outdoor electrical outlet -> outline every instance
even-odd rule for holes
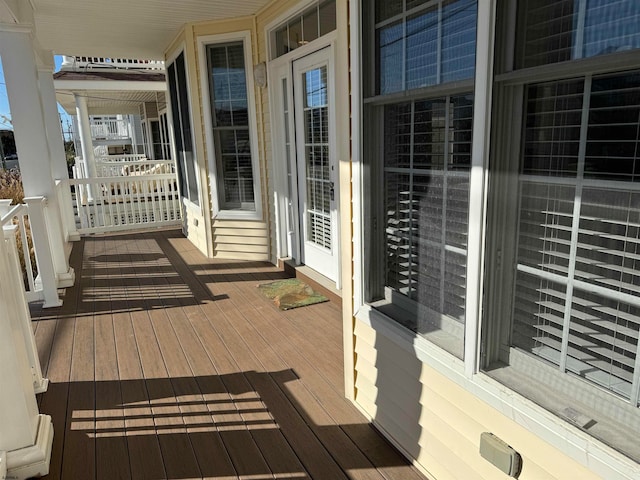
[[[480,455],[500,470],[510,476],[517,478],[520,473],[522,465],[522,458],[515,450],[499,438],[491,433],[487,432],[482,432],[480,442]]]

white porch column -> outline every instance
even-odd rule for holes
[[[0,56],[2,61],[20,166],[25,196],[46,196],[49,206],[46,213],[50,250],[57,278],[61,282],[59,286],[68,286],[69,280],[73,278],[73,274],[68,265],[57,193],[51,167],[52,160],[45,123],[46,116],[39,87],[35,53],[30,30],[25,28],[0,26]]]
[[[85,171],[88,178],[96,178],[96,169],[93,143],[86,96],[78,93],[74,93],[74,97],[76,105],[78,128],[81,144],[82,156],[85,166]]]
[[[51,53],[49,65],[38,67],[38,76],[45,117],[45,125],[51,158],[51,169],[54,180],[63,180],[69,177],[63,136],[57,106],[53,76],[54,65]],[[80,238],[75,225],[72,200],[69,188],[65,184],[64,188],[58,190],[59,198],[58,198],[62,220],[65,227],[64,232],[66,241],[76,241]],[[69,279],[73,285],[73,278]],[[73,273],[72,268],[69,273]]]
[[[53,435],[53,429],[50,416],[39,414],[32,379],[29,358],[24,337],[24,330],[20,324],[20,313],[17,309],[12,289],[2,288],[0,292],[0,371],[0,383],[2,390],[0,397],[0,452],[6,452],[1,470],[6,472],[6,478],[24,479],[48,474]],[[5,276],[13,266],[10,263],[3,232],[0,241],[0,272]]]

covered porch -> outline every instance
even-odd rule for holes
[[[416,479],[425,478],[376,432],[344,395],[341,311],[335,303],[329,302],[283,312],[260,294],[255,286],[287,275],[269,263],[208,259],[176,230],[167,230],[134,235],[86,237],[74,244],[70,262],[76,273],[76,285],[65,290],[63,306],[53,309],[32,309],[37,348],[44,375],[50,380],[48,391],[38,397],[40,412],[52,416],[55,432],[48,479],[109,478],[143,478],[154,479],[217,478]]]

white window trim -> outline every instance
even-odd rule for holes
[[[196,151],[196,147],[193,124],[193,113],[191,93],[189,86],[190,84],[186,49],[186,45],[183,41],[173,52],[165,57],[165,65],[167,70],[166,79],[166,108],[168,120],[170,127],[168,128],[174,165],[177,171],[177,164],[179,157],[176,147],[174,131],[174,113],[172,109],[170,94],[168,72],[168,66],[173,63],[182,52],[185,63],[185,71],[187,92],[187,96],[189,104],[189,113],[191,125],[191,136],[194,159],[197,160]],[[200,205],[193,202],[180,191],[180,196],[184,206],[195,212],[202,214],[203,208],[202,204],[204,200],[203,198],[199,170],[197,168],[195,173],[196,183]],[[180,182],[178,182],[179,189],[181,190]]]
[[[364,244],[364,220],[362,200],[364,192],[362,142],[363,125],[362,68],[363,53],[361,48],[353,48],[351,58],[353,151],[352,155],[353,181],[353,206],[354,286],[354,315],[356,319],[390,340],[423,363],[495,409],[502,414],[588,469],[608,480],[624,480],[637,479],[640,475],[640,467],[632,460],[490,377],[479,370],[480,336],[480,298],[473,302],[479,308],[467,311],[466,326],[471,330],[465,333],[473,335],[465,339],[465,358],[464,362],[402,326],[392,319],[366,304],[364,297],[365,278],[364,273],[365,260],[362,255]],[[362,0],[351,1],[351,36],[359,35],[362,28],[361,18]],[[495,0],[478,0],[478,21],[480,25],[480,12],[495,8]],[[481,246],[484,253],[485,227],[481,221],[475,227],[482,231]],[[474,182],[485,182],[485,172],[475,172]],[[481,210],[483,221],[487,206],[482,203]],[[474,338],[468,350],[466,343],[469,338]],[[473,160],[473,169],[482,170]],[[476,61],[476,81],[478,74],[478,61]],[[474,104],[474,118],[477,111]],[[357,47],[361,43],[358,36]]]
[[[211,189],[211,199],[213,207],[212,215],[214,219],[263,220],[262,197],[261,181],[257,131],[258,127],[257,118],[253,72],[253,58],[251,36],[251,32],[247,30],[233,33],[202,36],[198,37],[198,63],[200,67],[200,86],[204,119],[205,137]],[[213,129],[211,105],[211,100],[209,90],[210,81],[208,73],[207,46],[212,45],[236,41],[243,41],[249,122],[249,132],[251,152],[255,210],[226,210],[221,208],[218,189],[220,172],[217,167]]]
[[[272,58],[272,53],[275,41],[274,37],[277,28],[282,26],[282,24],[295,17],[300,15],[308,8],[309,8],[315,4],[319,4],[322,0],[304,0],[294,7],[287,10],[279,15],[273,20],[266,24],[264,30],[266,50],[268,62],[272,62],[291,54],[291,52],[276,58]]]

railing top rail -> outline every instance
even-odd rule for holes
[[[96,164],[110,166],[114,167],[122,165],[132,165],[136,166],[153,165],[157,165],[174,164],[173,160],[161,160],[139,159],[140,160],[134,159],[113,160],[105,160],[101,159],[96,159]]]
[[[150,70],[165,70],[164,61],[158,60],[134,59],[107,57],[77,56],[64,56],[63,68],[67,69],[72,68],[94,69],[108,68],[127,69]]]
[[[4,227],[5,225],[12,224],[12,220],[13,218],[26,212],[27,206],[24,204],[18,204],[11,207],[6,214],[0,216],[0,226]]]
[[[161,180],[176,180],[176,173],[167,173],[165,174],[149,174],[125,176],[100,177],[94,178],[68,179],[69,185],[78,185],[91,184],[95,185],[107,183],[137,182],[135,183],[144,182],[149,182]]]

